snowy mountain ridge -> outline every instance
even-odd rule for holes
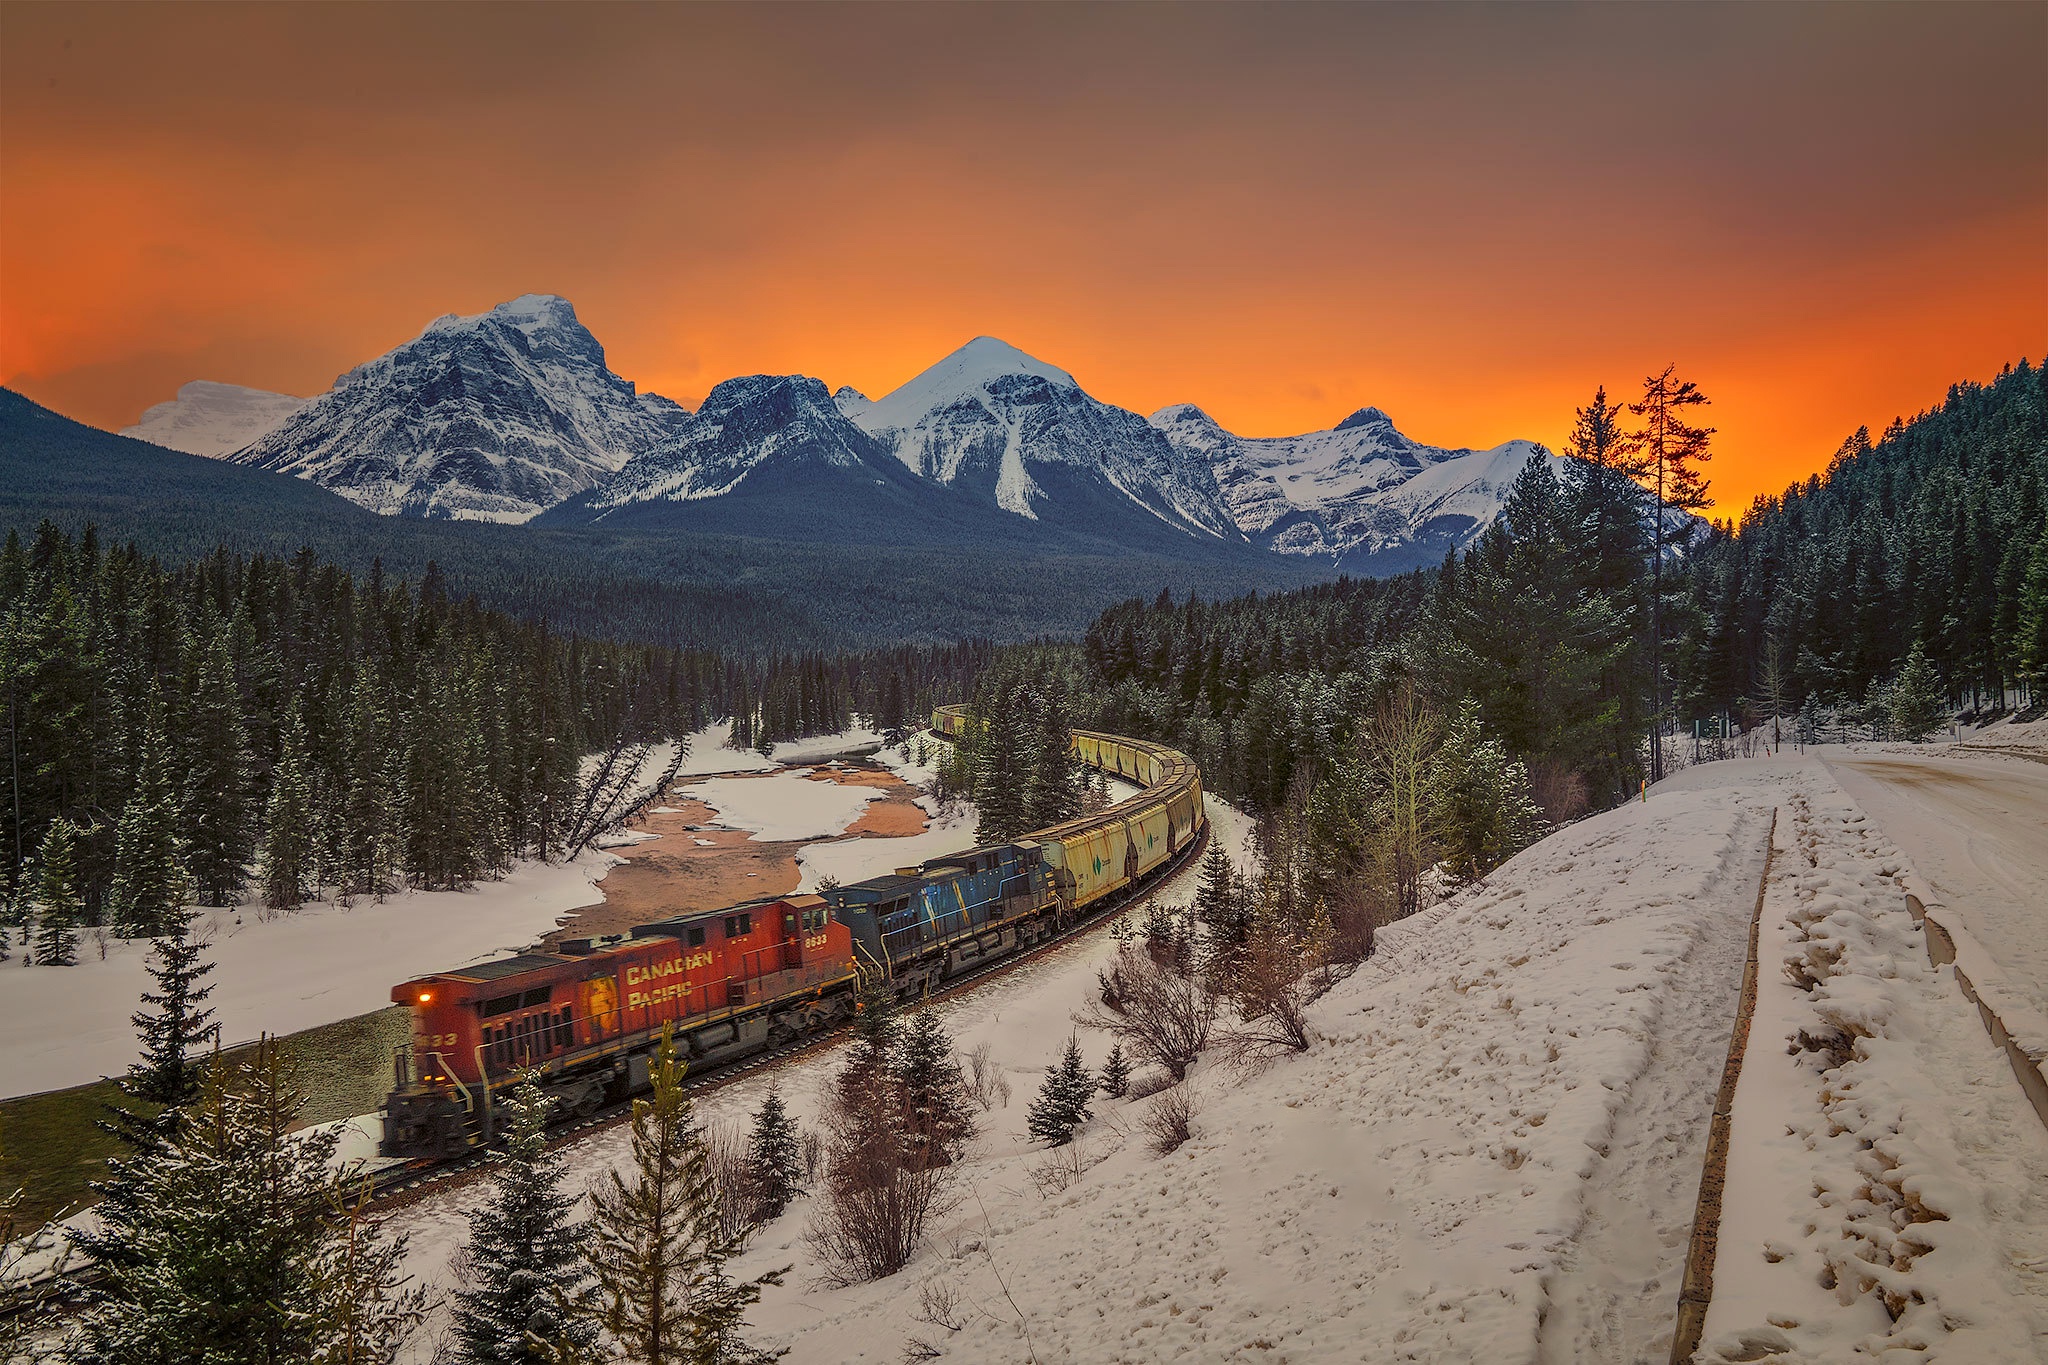
[[[521,522],[608,479],[636,453],[656,445],[679,427],[687,412],[665,398],[639,392],[607,368],[603,350],[564,298],[529,293],[478,315],[438,317],[412,341],[339,377],[334,386],[233,457],[239,462],[308,478],[380,513]]]
[[[1178,553],[1269,551],[1353,571],[1396,571],[1431,562],[1470,541],[1498,510],[1509,482],[1538,447],[1518,440],[1484,451],[1432,447],[1406,437],[1380,408],[1362,408],[1328,430],[1272,439],[1237,436],[1188,403],[1144,417],[1091,396],[1071,373],[991,336],[976,337],[877,400],[803,375],[748,375],[716,385],[698,416],[611,373],[602,348],[565,298],[529,293],[477,315],[437,317],[413,340],[342,375],[330,391],[307,402],[200,381],[149,413],[131,434],[312,480],[380,514],[522,522],[548,512],[551,525],[602,519],[750,534],[886,511],[898,535],[920,538],[936,527],[995,527],[999,535],[1070,536]]]
[[[820,380],[804,376],[755,375],[725,381],[714,388],[695,415],[681,419],[674,433],[655,447],[632,457],[617,474],[593,492],[588,505],[600,516],[635,503],[686,502],[731,494],[745,481],[782,476],[801,480],[806,469],[852,471],[889,457],[886,450],[845,418]]]
[[[147,408],[135,425],[122,429],[118,434],[189,454],[213,457],[228,455],[271,431],[304,406],[308,400],[299,397],[213,381],[197,380],[181,385],[174,399]]]
[[[1237,525],[1254,540],[1280,553],[1328,559],[1342,567],[1370,569],[1391,559],[1423,564],[1471,541],[1496,515],[1516,474],[1541,447],[1515,439],[1487,450],[1449,449],[1418,443],[1400,432],[1386,413],[1374,406],[1358,410],[1331,429],[1283,437],[1243,437],[1228,431],[1194,404],[1173,404],[1148,419],[1173,445],[1210,462]]]
[[[992,337],[977,337],[877,401],[843,388],[836,401],[850,420],[886,444],[911,471],[950,487],[968,489],[1008,512],[1037,521],[1044,514],[1070,518],[1098,511],[1089,501],[1133,502],[1160,520],[1191,534],[1231,540],[1242,539],[1207,460],[1173,448],[1135,414],[1095,400],[1066,372]]]

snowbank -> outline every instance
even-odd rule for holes
[[[752,841],[790,841],[840,834],[861,817],[868,802],[886,794],[877,788],[808,778],[794,773],[776,772],[757,777],[712,778],[677,790],[714,808],[722,825],[752,831]]]
[[[522,863],[506,877],[465,892],[409,892],[344,908],[321,902],[282,916],[252,906],[204,912],[194,927],[215,962],[213,1006],[229,1043],[294,1032],[388,1006],[390,987],[412,974],[445,969],[515,951],[556,927],[560,916],[599,898],[593,883],[617,859],[592,851],[567,864]],[[145,970],[149,942],[108,939],[103,960],[97,939],[86,936],[78,965],[68,968],[0,966],[0,1098],[71,1086],[124,1072],[137,1053],[131,1017],[150,982]]]

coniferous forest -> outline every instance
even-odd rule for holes
[[[191,900],[219,906],[250,892],[281,908],[322,893],[350,896],[460,887],[523,858],[562,853],[578,803],[581,757],[623,742],[667,740],[736,713],[747,744],[840,730],[857,713],[894,724],[955,693],[986,659],[989,647],[901,648],[851,656],[787,655],[750,659],[569,637],[459,598],[432,565],[419,584],[386,580],[376,568],[361,581],[306,549],[290,559],[218,553],[177,568],[45,524],[30,540],[11,534],[0,555],[0,706],[4,714],[0,855],[10,920],[36,919],[35,956],[58,963],[75,953],[76,930],[98,924],[126,936],[159,934]]]

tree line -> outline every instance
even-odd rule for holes
[[[1688,558],[1675,666],[1676,712],[1680,721],[1730,712],[1744,721],[1817,709],[1861,720],[1890,712],[1888,690],[1916,654],[1940,701],[1986,715],[2038,703],[2048,664],[2048,373],[2023,359],[1987,384],[1957,383],[1937,408],[1890,424],[1875,440],[1862,428],[1844,442],[1825,471],[1754,503],[1734,524],[1718,524]]]
[[[748,658],[587,639],[488,609],[456,591],[432,564],[417,584],[386,579],[376,564],[361,580],[305,549],[287,559],[219,552],[171,569],[127,546],[104,546],[91,528],[74,538],[46,521],[31,539],[9,535],[0,557],[0,949],[7,956],[14,928],[28,933],[31,958],[54,965],[73,960],[80,930],[97,926],[127,937],[156,935],[190,902],[225,906],[253,893],[280,910],[318,896],[378,896],[398,888],[457,889],[526,857],[557,857],[579,839],[585,753],[688,734],[729,715],[752,741],[844,729],[854,713],[903,718],[972,678],[988,646],[907,648],[827,659],[814,654]]]

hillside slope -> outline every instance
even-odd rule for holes
[[[755,1338],[804,1362],[897,1361],[915,1337],[956,1361],[1336,1360],[1542,1362],[1661,1360],[1668,1351],[1712,1106],[1733,1023],[1748,929],[1775,809],[1782,877],[1826,886],[1887,956],[1858,961],[1831,988],[1840,1008],[1885,989],[1896,1006],[1856,1075],[1873,1099],[1921,1090],[1921,1102],[1865,1113],[1915,1156],[1916,1195],[1946,1221],[1909,1224],[1937,1247],[1840,1293],[1717,1299],[1728,1328],[1709,1342],[1714,1360],[1737,1361],[1788,1312],[1807,1315],[1787,1361],[1849,1361],[1858,1348],[1921,1344],[1931,1362],[2029,1360],[2048,1316],[2048,1259],[2012,1189],[2048,1190],[2048,1142],[1968,1007],[1893,931],[1896,859],[1856,831],[1859,818],[1817,762],[1789,759],[1711,764],[1543,841],[1454,899],[1384,931],[1378,953],[1314,1007],[1315,1047],[1251,1076],[1200,1063],[1193,1140],[1169,1156],[1154,1156],[1135,1129],[1145,1102],[1098,1100],[1066,1176],[1025,1136],[1025,1110],[1111,949],[1106,935],[1085,939],[938,1010],[962,1052],[987,1042],[1012,1086],[960,1170],[959,1196],[914,1264],[889,1282],[821,1290],[803,1240],[805,1204],[762,1231],[739,1271],[796,1265],[753,1313]],[[1762,1015],[1748,1050],[1761,1075],[1776,1057],[1806,1078],[1779,1091],[1817,1132],[1794,1176],[1852,1187],[1870,1179],[1854,1144],[1820,1138],[1859,1110],[1838,1091],[1826,1112],[1829,1074]],[[700,1110],[711,1123],[741,1123],[774,1083],[807,1122],[837,1059],[829,1054],[710,1094]],[[411,1214],[420,1274],[442,1280],[463,1195]],[[1782,1220],[1829,1226],[1810,1184],[1767,1189],[1763,1204]],[[1735,1284],[1771,1258],[1734,1228],[1724,1240],[1722,1277]],[[590,1176],[623,1159],[624,1139],[614,1132],[574,1148],[579,1173]],[[919,1319],[921,1285],[959,1297],[956,1332]],[[1757,1206],[1751,1167],[1744,1147],[1730,1167],[1734,1211]],[[1890,1326],[1876,1280],[1926,1306]],[[1997,1137],[1988,1147],[1946,1116],[1958,1112]],[[1823,1235],[1799,1263],[1811,1270],[1836,1247]],[[1082,1049],[1098,1065],[1106,1044],[1084,1030]]]

